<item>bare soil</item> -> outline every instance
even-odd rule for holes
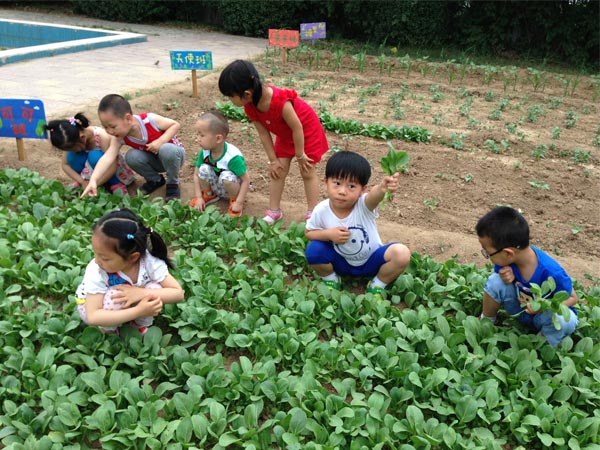
[[[557,258],[573,277],[585,285],[600,277],[600,184],[598,79],[581,77],[573,91],[564,88],[570,75],[549,74],[544,86],[534,90],[532,74],[518,68],[516,84],[509,83],[500,71],[490,82],[484,68],[469,67],[462,73],[461,67],[415,61],[409,73],[399,60],[380,71],[375,58],[368,59],[364,71],[359,71],[354,60],[347,55],[338,71],[332,56],[322,55],[319,67],[311,67],[308,54],[292,53],[285,66],[277,56],[261,58],[256,65],[270,84],[294,89],[317,110],[326,110],[334,116],[362,122],[425,127],[433,134],[430,144],[390,141],[396,149],[409,151],[411,158],[409,172],[401,176],[401,185],[392,202],[380,213],[379,226],[384,241],[394,240],[405,243],[413,250],[442,261],[452,257],[463,263],[485,264],[473,229],[478,218],[495,205],[510,205],[521,210],[531,225],[533,243]],[[180,135],[187,149],[188,164],[183,170],[182,201],[187,203],[193,194],[192,180],[198,147],[195,142],[193,126],[200,112],[212,109],[216,101],[224,101],[217,88],[218,72],[199,79],[199,99],[191,98],[191,81],[144,92],[129,93],[134,111],[150,111],[178,120],[182,126]],[[230,121],[231,132],[228,139],[244,151],[254,188],[248,197],[245,214],[262,216],[268,203],[268,184],[267,159],[252,125]],[[60,167],[60,154],[46,142],[27,141],[28,159],[23,162],[18,161],[14,142],[2,141],[0,149],[0,167],[27,167],[49,177],[68,182]],[[373,164],[373,184],[383,177],[379,161],[390,149],[384,140],[327,132],[332,150],[347,149],[361,153]],[[297,168],[293,167],[287,181],[283,204],[285,221],[302,221],[306,208],[304,190]],[[82,105],[82,110],[97,124],[96,105]],[[565,122],[572,111],[577,121],[570,128]],[[323,175],[327,155],[317,167]]]

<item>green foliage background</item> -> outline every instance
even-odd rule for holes
[[[509,1],[457,1],[390,0],[382,1],[356,0],[255,0],[251,1],[225,0],[174,1],[162,0],[105,0],[100,2],[89,0],[72,0],[75,12],[106,19],[134,22],[158,22],[170,20],[216,24],[232,34],[266,37],[268,28],[298,28],[302,22],[326,21],[329,35],[353,39],[377,45],[384,43],[392,46],[424,48],[449,47],[461,50],[468,54],[484,54],[541,59],[599,70],[600,66],[598,50],[600,43],[600,2],[592,0]]]
[[[503,327],[476,319],[488,270],[414,255],[405,274],[389,288],[390,299],[381,301],[376,296],[329,290],[308,275],[303,253],[306,244],[301,223],[284,229],[245,217],[235,221],[211,207],[203,214],[181,204],[102,194],[94,199],[79,201],[78,192],[26,170],[0,170],[0,444],[8,449],[194,449],[198,448],[291,449],[499,449],[509,447],[594,450],[600,446],[600,344],[597,337],[600,326],[599,288],[577,289],[581,300],[579,328],[555,350],[505,316]],[[169,305],[142,339],[137,331],[123,326],[121,336],[103,335],[94,327],[83,327],[76,313],[73,293],[92,254],[90,240],[92,222],[108,211],[121,206],[130,207],[169,242],[187,298],[179,305]]]

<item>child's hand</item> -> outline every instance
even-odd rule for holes
[[[148,290],[141,288],[125,284],[117,286],[113,287],[113,293],[111,297],[115,304],[120,304],[124,303],[123,308],[127,308],[139,302],[144,296]]]
[[[350,237],[350,231],[345,227],[341,226],[339,227],[333,228],[329,230],[330,234],[330,240],[334,243],[339,244],[343,244],[347,242]]]
[[[511,284],[514,282],[515,278],[512,268],[509,266],[505,266],[500,269],[498,273],[500,277],[505,284]]]
[[[530,301],[525,304],[525,311],[526,313],[531,315],[538,314],[542,312],[541,310],[535,311],[532,309]]]
[[[163,306],[161,298],[155,293],[150,293],[142,298],[135,308],[139,310],[140,317],[154,316],[158,315],[161,311]]]
[[[392,175],[393,176],[388,176],[384,177],[381,183],[381,187],[383,191],[384,192],[393,191],[397,190],[398,186],[399,173],[397,172]]]
[[[204,211],[204,210],[206,206],[202,196],[198,196],[200,197],[194,197],[190,202],[190,206],[195,209],[201,212]]]
[[[88,195],[92,197],[96,197],[97,195],[97,185],[95,181],[94,180],[90,180],[81,195],[80,198],[84,198],[87,194]]]
[[[242,211],[243,207],[243,202],[241,202],[237,200],[236,200],[232,203],[231,208],[231,210],[234,212],[238,213],[238,212]]]
[[[285,169],[281,163],[277,158],[275,161],[270,164],[269,169],[270,173],[270,177],[273,179],[279,179],[281,176],[280,172]]]
[[[152,142],[147,144],[146,147],[146,151],[152,153],[156,155],[159,151],[162,144],[161,145],[158,141],[154,141]]]
[[[300,171],[303,172],[308,172],[313,166],[313,160],[308,157],[304,152],[300,157],[296,157]]]

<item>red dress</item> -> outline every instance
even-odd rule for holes
[[[244,105],[245,113],[251,121],[259,122],[270,132],[276,136],[274,147],[276,156],[283,158],[294,158],[295,150],[291,129],[283,119],[282,112],[285,102],[290,101],[302,125],[304,134],[304,150],[307,156],[315,163],[319,162],[329,148],[324,129],[318,117],[312,108],[298,96],[296,91],[269,86],[274,90],[268,112],[259,112],[252,102]]]

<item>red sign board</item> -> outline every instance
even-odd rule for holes
[[[299,30],[291,30],[269,29],[269,46],[275,46],[287,48],[294,48],[299,46]]]

